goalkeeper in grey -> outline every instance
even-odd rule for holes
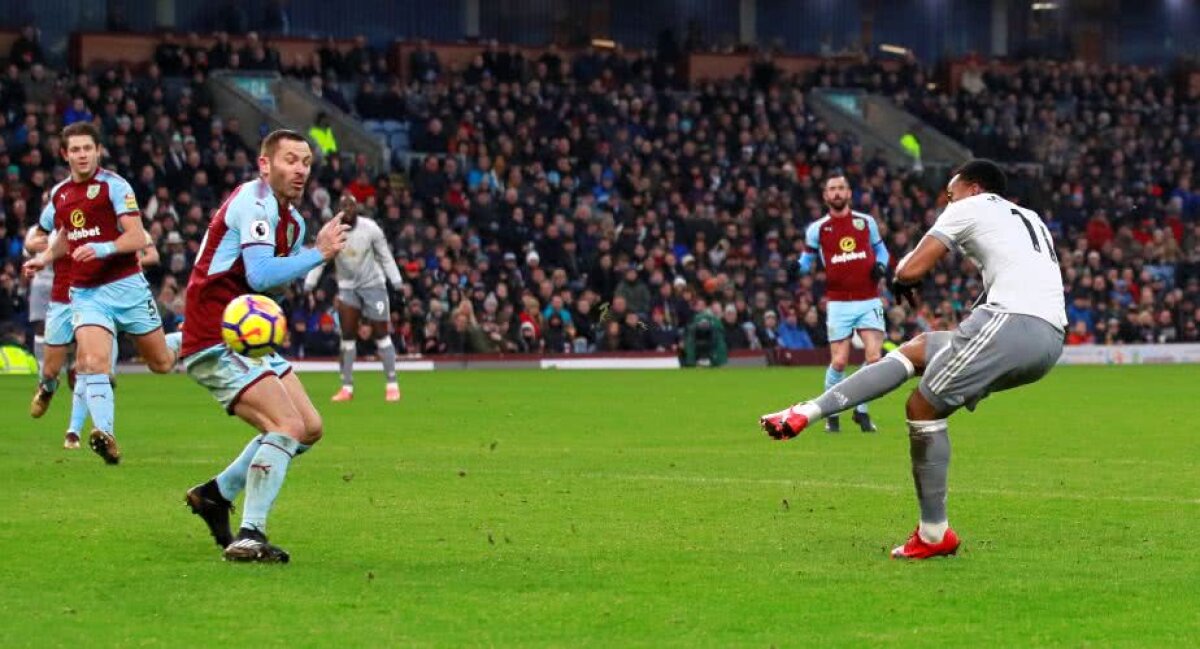
[[[981,268],[986,294],[956,330],[924,333],[810,401],[759,418],[761,426],[775,439],[791,439],[812,422],[880,397],[902,386],[911,376],[921,375],[919,387],[911,393],[906,405],[913,476],[920,513],[918,527],[904,544],[891,551],[894,558],[920,559],[956,553],[960,541],[948,523],[946,504],[950,443],[946,418],[962,407],[972,410],[989,394],[1036,382],[1050,371],[1062,353],[1066,321],[1060,267],[1050,233],[1038,215],[1003,198],[1008,184],[1003,170],[988,160],[972,160],[961,166],[946,188],[950,203],[915,249],[899,262],[892,286],[893,296],[916,307],[921,282],[950,250],[967,255]]]
[[[388,283],[396,290],[402,284],[402,277],[382,230],[372,219],[359,216],[356,209],[348,209],[342,219],[351,228],[347,234],[346,246],[334,259],[338,289],[337,304],[341,336],[340,367],[342,386],[332,399],[336,402],[352,400],[354,394],[353,377],[353,366],[356,359],[356,341],[360,322],[365,319],[370,325],[386,377],[385,396],[386,401],[400,401],[400,392],[396,376],[396,350],[391,337],[391,325]],[[304,284],[305,290],[310,292],[319,284],[325,265],[314,268],[306,277]]]

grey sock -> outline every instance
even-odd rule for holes
[[[377,340],[377,349],[381,359],[387,382],[392,383],[396,382],[396,350],[390,336]]]
[[[39,368],[43,366],[45,358],[44,354],[45,350],[45,340],[43,336],[34,335],[33,350]]]
[[[951,451],[951,444],[948,436],[946,419],[928,421],[909,421],[910,449],[913,476],[921,514],[920,520],[929,523],[940,523],[947,520],[946,505],[948,469]]]
[[[821,410],[822,416],[829,416],[863,403],[873,400],[894,390],[914,374],[912,364],[897,352],[892,352],[877,362],[862,368],[832,387],[812,402]]]
[[[354,341],[343,341],[342,344],[340,360],[340,373],[343,386],[353,386],[353,366],[356,356],[356,346]]]

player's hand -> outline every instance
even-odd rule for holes
[[[325,260],[329,260],[336,256],[345,247],[346,239],[346,234],[350,228],[342,220],[340,213],[324,225],[317,234],[316,241],[316,247]]]
[[[25,262],[22,267],[22,274],[26,279],[31,278],[46,267],[47,263],[41,254],[37,254]]]
[[[74,261],[79,262],[87,262],[98,258],[96,252],[91,244],[84,244],[75,249],[71,254]]]
[[[889,287],[889,288],[895,299],[898,304],[902,304],[906,302],[913,308],[919,307],[919,297],[916,292],[921,283],[906,283],[894,278]]]
[[[882,263],[876,263],[871,270],[871,277],[873,282],[877,282],[885,278],[887,274],[887,267]]]

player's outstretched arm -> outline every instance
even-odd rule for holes
[[[326,224],[318,233],[314,247],[302,249],[298,254],[284,257],[274,257],[272,246],[264,244],[242,246],[242,256],[246,270],[247,280],[252,290],[265,291],[303,277],[313,269],[333,257],[344,248],[348,227],[336,217]]]

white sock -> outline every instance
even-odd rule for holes
[[[923,540],[932,544],[941,543],[948,528],[948,521],[944,521],[939,523],[929,523],[922,520],[919,524],[918,533]]]
[[[388,382],[385,387],[389,389],[396,388],[394,389],[399,389],[398,386],[398,382],[392,381],[394,382]]]
[[[344,391],[349,393],[353,393],[354,389],[354,385],[342,385],[341,388]]]
[[[792,410],[807,417],[810,423],[817,421],[822,417],[822,411],[814,402],[803,402],[792,407]]]

